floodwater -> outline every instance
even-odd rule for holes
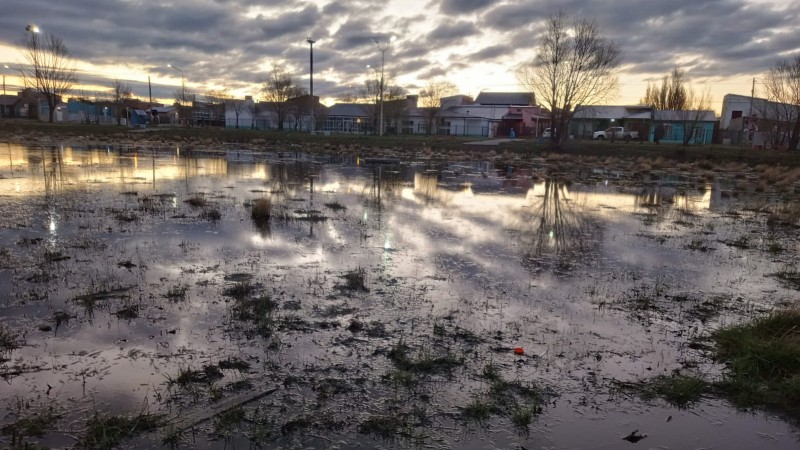
[[[721,325],[740,322],[796,301],[797,293],[770,275],[798,260],[797,230],[772,226],[762,211],[787,199],[754,189],[743,174],[650,173],[642,175],[579,166],[565,172],[539,160],[511,167],[486,162],[434,163],[227,150],[216,154],[192,154],[177,148],[158,150],[35,148],[4,145],[0,157],[0,328],[19,348],[0,351],[0,425],[9,424],[23,411],[53,408],[61,419],[36,441],[55,447],[75,445],[92,415],[153,413],[184,424],[188,417],[210,417],[216,404],[244,399],[246,419],[229,426],[212,417],[180,435],[180,448],[408,448],[678,448],[797,448],[800,432],[787,421],[760,411],[740,411],[722,399],[706,398],[684,410],[619,389],[619,385],[673,373],[702,373],[713,378],[722,370],[696,342]],[[533,391],[540,406],[527,427],[515,423],[513,412],[530,406]],[[270,296],[268,308],[250,311],[243,307],[237,289],[248,290],[244,297]],[[157,446],[164,433],[141,436],[122,446]],[[493,390],[487,367],[515,388],[499,394]],[[431,367],[414,366],[397,356],[401,347],[413,358],[439,361]],[[254,220],[258,200],[269,200],[271,219]],[[635,431],[647,437],[635,444],[621,439]],[[183,383],[178,377],[189,372],[209,375]],[[484,416],[470,406],[494,404]]]

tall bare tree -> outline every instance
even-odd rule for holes
[[[616,93],[617,83],[617,71],[620,61],[620,51],[616,42],[605,38],[594,21],[587,19],[570,19],[562,11],[548,19],[541,33],[537,47],[537,54],[533,61],[519,68],[517,74],[519,82],[533,93],[536,99],[549,109],[551,117],[551,126],[558,131],[550,136],[553,147],[560,147],[575,111],[575,107],[592,105],[613,97]]]
[[[212,90],[205,94],[205,99],[206,107],[209,113],[210,124],[217,124],[225,122],[225,111],[227,103],[231,96],[227,90],[223,89],[221,90]]]
[[[304,88],[296,84],[292,86],[289,101],[288,99],[289,113],[295,131],[298,131],[301,126],[302,118],[305,114],[310,116],[309,92]]]
[[[769,101],[787,105],[776,125],[779,129],[777,133],[784,136],[788,135],[788,149],[796,150],[800,141],[800,55],[796,55],[793,59],[780,61],[765,74],[763,83]]]
[[[60,97],[69,92],[77,80],[75,65],[62,39],[50,33],[46,33],[42,39],[37,32],[30,32],[26,34],[23,53],[26,63],[20,67],[19,71],[23,79],[24,85],[34,89],[45,97],[49,108],[49,122],[53,123],[55,110]]]
[[[400,130],[402,118],[407,114],[407,93],[405,89],[400,86],[394,85],[384,86],[384,119],[389,129],[396,133]]]
[[[697,94],[691,87],[686,90],[685,103],[683,109],[676,110],[678,117],[682,123],[684,135],[683,144],[687,145],[697,138],[697,133],[699,129],[698,124],[701,122],[715,120],[714,112],[710,110],[713,99],[710,93],[710,89],[707,87]]]
[[[363,105],[364,114],[370,117],[372,130],[376,133],[378,132],[379,113],[380,93],[380,80],[377,78],[366,80],[363,86],[359,87],[356,94],[359,100]]]
[[[235,118],[235,128],[239,129],[239,119],[241,114],[247,110],[246,100],[238,99],[232,97],[225,100],[225,105],[226,113],[229,111],[233,113]],[[227,117],[226,119],[226,127],[227,125]]]
[[[441,110],[441,99],[453,95],[457,94],[457,88],[452,82],[444,80],[430,80],[425,89],[420,92],[420,99],[421,103],[427,123],[426,132],[428,135],[434,132],[433,127]]]
[[[685,72],[675,67],[670,74],[666,75],[662,78],[661,86],[648,83],[646,90],[645,96],[640,100],[640,104],[651,106],[657,110],[683,110],[687,108],[688,93],[685,85],[686,81]]]
[[[117,125],[121,125],[121,121],[126,105],[125,105],[132,97],[132,90],[130,84],[125,83],[117,79],[115,79],[111,86],[110,96],[115,108],[115,116],[117,121]]]
[[[262,88],[266,102],[268,102],[270,110],[275,114],[277,121],[277,126],[278,130],[283,130],[285,121],[291,111],[291,106],[288,101],[293,95],[295,83],[294,78],[290,72],[282,66],[278,65],[273,65],[264,82]]]

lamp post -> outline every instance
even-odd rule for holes
[[[167,67],[169,67],[181,73],[181,99],[180,99],[182,106],[185,101],[186,101],[185,82],[185,78],[183,70],[171,64],[168,64]]]
[[[3,76],[3,94],[5,97],[6,93],[6,75],[4,71]],[[7,65],[2,66],[7,70],[11,68]]]
[[[372,39],[381,53],[381,64],[379,86],[380,115],[379,132],[379,136],[382,136],[384,131],[384,87],[384,76],[385,54],[391,45],[395,38],[393,35],[388,42],[382,43],[376,39]]]
[[[311,104],[310,109],[310,124],[309,129],[311,134],[313,135],[315,126],[314,113],[315,105],[313,85],[313,44],[317,41],[308,36],[307,41],[309,43],[310,53],[310,100]]]

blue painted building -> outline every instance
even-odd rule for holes
[[[714,111],[688,110],[684,111],[664,110],[655,110],[653,114],[653,118],[650,125],[650,135],[648,141],[653,142],[684,144],[711,144],[713,141],[716,118]]]

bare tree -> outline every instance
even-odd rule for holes
[[[241,114],[245,111],[247,107],[244,100],[232,98],[225,99],[225,106],[226,112],[230,111],[234,114],[235,118],[235,128],[239,129],[239,119]],[[227,117],[226,119],[226,127],[227,125]]]
[[[434,131],[433,127],[440,112],[441,108],[441,99],[456,94],[457,88],[452,82],[444,80],[430,80],[425,89],[420,92],[420,98],[426,120],[427,121],[426,134],[430,135]]]
[[[777,134],[788,135],[788,149],[796,150],[800,141],[800,55],[796,55],[792,60],[781,60],[764,75],[764,86],[769,101],[783,104],[788,106],[779,117]]]
[[[713,100],[708,87],[699,93],[695,93],[694,89],[690,88],[686,90],[685,104],[683,109],[676,110],[678,116],[683,126],[684,137],[683,138],[683,144],[687,145],[695,139],[699,128],[698,124],[705,121],[714,120],[714,114],[711,110],[711,104]]]
[[[646,90],[645,97],[640,100],[640,104],[651,106],[657,110],[683,110],[687,108],[688,95],[689,95],[685,86],[685,72],[675,67],[671,73],[664,76],[660,87],[656,85],[648,83]]]
[[[393,129],[395,133],[400,129],[401,121],[403,117],[407,114],[407,94],[405,89],[399,86],[392,85],[390,86],[385,86],[384,97],[384,119],[389,126],[389,129]]]
[[[194,93],[187,89],[184,83],[182,83],[181,87],[173,92],[173,94],[178,110],[178,118],[185,126],[189,126],[193,111],[193,105],[195,98]]]
[[[617,71],[620,61],[620,51],[616,43],[603,37],[599,28],[594,21],[583,19],[570,20],[562,11],[548,19],[540,36],[536,56],[532,62],[519,68],[517,74],[519,82],[550,110],[551,126],[558,131],[551,136],[552,146],[560,147],[577,106],[585,106],[592,105],[613,97],[616,93],[617,83]]]
[[[269,103],[269,107],[276,117],[278,130],[283,130],[285,121],[290,112],[291,108],[288,101],[292,96],[295,83],[292,74],[286,70],[283,66],[277,65],[273,65],[262,88],[265,96],[265,100]]]
[[[206,93],[204,101],[206,105],[205,106],[209,114],[208,119],[211,124],[225,123],[225,110],[227,102],[232,96],[224,89],[221,90],[212,90]]]
[[[298,85],[293,85],[291,89],[290,96],[288,101],[289,111],[289,115],[292,119],[293,126],[295,131],[298,131],[301,125],[302,118],[305,114],[310,116],[309,94],[306,89]]]
[[[69,92],[77,81],[76,70],[67,48],[62,39],[50,33],[46,34],[42,40],[37,32],[28,32],[26,36],[23,53],[26,63],[19,68],[25,86],[32,88],[45,97],[49,108],[49,122],[53,123],[55,109],[60,97]]]
[[[378,132],[380,93],[380,81],[377,77],[376,79],[369,79],[364,82],[364,85],[357,90],[357,96],[360,103],[363,103],[364,114],[372,119],[371,120],[372,130],[376,133]]]
[[[117,125],[121,125],[121,120],[123,116],[122,112],[125,107],[125,103],[129,101],[132,97],[132,90],[130,85],[119,80],[115,79],[111,87],[110,96],[115,108],[115,116],[117,121]]]

